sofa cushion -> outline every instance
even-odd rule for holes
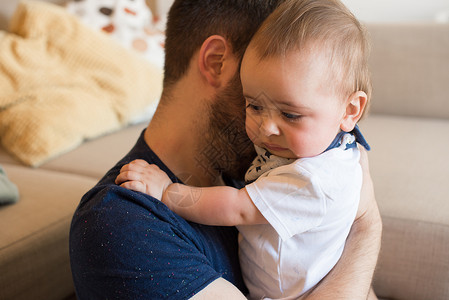
[[[381,297],[396,299],[449,299],[449,219],[447,215],[449,208],[449,190],[448,179],[449,161],[447,157],[449,121],[442,119],[413,118],[383,115],[370,115],[367,119],[361,122],[360,126],[372,148],[369,154],[370,168],[374,183],[376,197],[383,220],[383,228],[382,247],[374,282],[375,291]],[[420,284],[425,279],[426,285]]]
[[[413,118],[383,115],[370,115],[366,120],[362,121],[360,126],[372,148],[369,153],[370,163],[370,169],[372,173],[378,203],[383,216],[427,222],[439,223],[449,226],[449,220],[446,215],[449,210],[449,203],[448,199],[449,191],[448,179],[449,161],[447,157],[449,124],[449,120],[437,119]],[[441,208],[435,211],[435,206]],[[426,205],[431,202],[432,206]]]
[[[38,168],[42,170],[49,170],[86,176],[99,180],[111,167],[129,151],[137,140],[139,136],[147,125],[142,123],[137,125],[130,126],[117,132],[109,134],[93,140],[87,141],[77,148],[67,153],[57,157],[45,163]],[[7,164],[19,166],[23,164],[10,155],[0,145],[0,164]]]
[[[69,227],[73,213],[82,195],[96,183],[94,179],[44,170],[37,170],[16,165],[2,164],[12,182],[18,186],[20,197],[19,201],[12,205],[0,206],[0,299],[61,299],[73,293],[73,286],[69,264],[68,241]]]
[[[97,179],[99,179],[123,157],[129,152],[136,142],[139,136],[148,124],[144,123],[128,127],[112,134],[106,135],[100,138],[86,142],[76,149],[68,153],[54,159],[42,165],[40,169],[52,170],[88,176]]]
[[[430,23],[402,24],[368,24],[367,28],[370,34],[372,42],[372,51],[370,61],[374,91],[373,96],[372,111],[376,113],[428,117],[433,118],[437,117],[449,119],[449,105],[447,105],[447,99],[449,71],[449,24],[438,24]]]
[[[95,138],[151,116],[157,104],[162,89],[162,69],[150,63],[141,56],[126,49],[102,33],[91,30],[61,7],[38,1],[26,1],[20,3],[11,21],[10,32],[0,37],[0,136],[0,141],[5,149],[27,165],[38,166],[44,162],[79,146],[84,140]]]

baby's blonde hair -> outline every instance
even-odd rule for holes
[[[329,60],[329,78],[337,92],[346,97],[357,91],[364,91],[367,95],[367,103],[370,99],[372,87],[368,67],[369,45],[366,30],[348,9],[339,0],[286,0],[264,21],[251,42],[251,46],[255,49],[261,60],[276,56],[285,56],[293,50],[301,51],[311,47],[319,47],[318,50],[323,50]]]

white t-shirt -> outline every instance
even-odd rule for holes
[[[329,150],[315,157],[298,159],[289,164],[280,166],[265,172],[255,181],[246,186],[247,192],[256,206],[270,224],[264,225],[238,226],[239,232],[240,261],[245,282],[250,292],[250,299],[272,298],[295,299],[317,284],[333,267],[340,258],[349,232],[357,212],[362,181],[362,173],[359,161],[360,154],[357,148],[345,149],[346,143],[339,147]],[[285,159],[271,155],[268,160],[277,159],[286,163]]]

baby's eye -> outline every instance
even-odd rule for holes
[[[256,112],[259,112],[263,110],[263,107],[261,106],[249,103],[247,106],[247,109],[249,109]]]
[[[302,116],[303,115],[294,114],[283,112],[281,112],[282,116],[288,120],[290,121],[294,121],[299,120]]]

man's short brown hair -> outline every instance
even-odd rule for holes
[[[226,38],[230,43],[233,52],[237,58],[241,58],[246,48],[252,37],[260,25],[277,6],[282,0],[176,0],[169,11],[166,32],[165,53],[166,51],[165,63],[164,88],[170,87],[174,83],[178,81],[186,72],[194,54],[208,37],[214,35],[220,35]]]

